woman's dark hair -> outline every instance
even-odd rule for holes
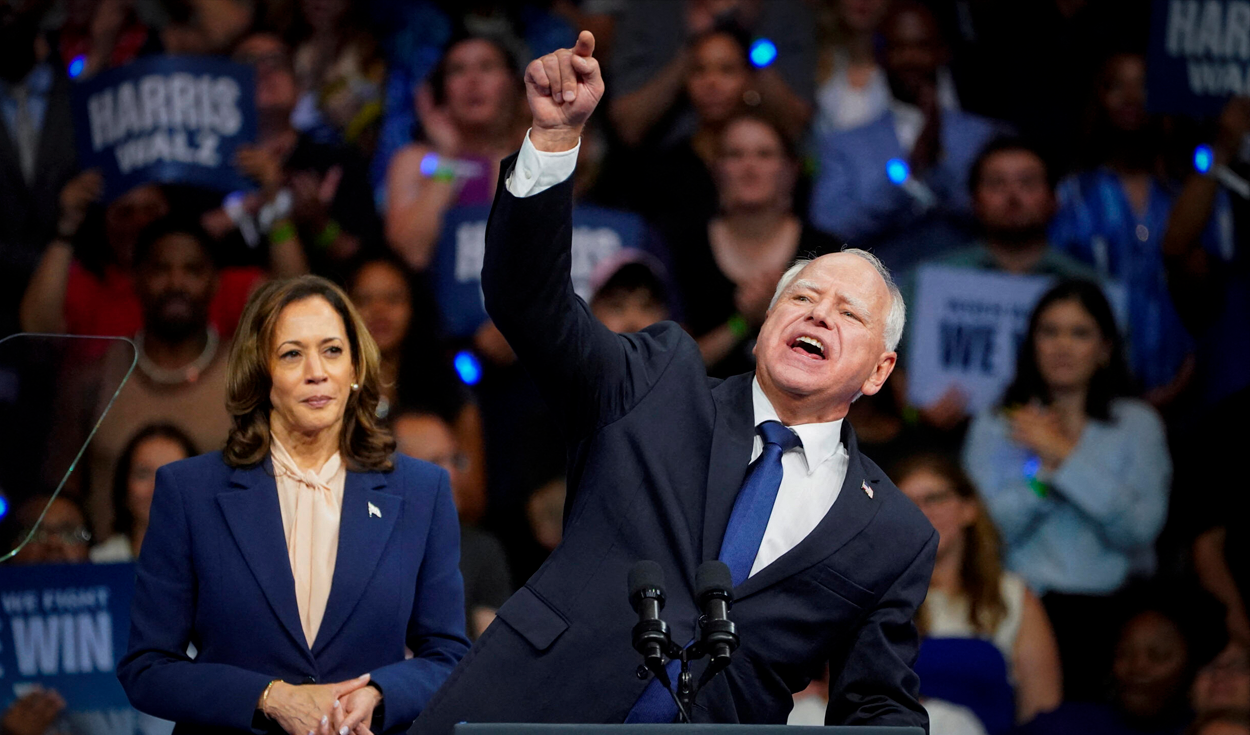
[[[120,454],[114,472],[112,497],[113,501],[114,531],[128,536],[132,534],[135,519],[130,509],[128,497],[128,482],[133,466],[134,456],[140,446],[148,440],[159,438],[172,441],[180,446],[187,458],[198,455],[199,451],[192,440],[183,430],[172,424],[166,423],[147,424],[133,435]]]
[[[1063,280],[1043,294],[1032,311],[1026,335],[1019,348],[1015,377],[1004,393],[1002,405],[1008,407],[1027,404],[1035,400],[1050,405],[1052,397],[1037,364],[1036,339],[1040,316],[1056,303],[1064,301],[1075,301],[1094,319],[1102,337],[1111,347],[1109,360],[1097,369],[1091,378],[1087,393],[1085,411],[1088,416],[1103,421],[1109,421],[1111,400],[1132,393],[1132,379],[1126,365],[1123,343],[1110,306],[1100,287],[1096,283],[1081,279]]]
[[[462,29],[453,36],[446,45],[437,63],[430,72],[428,77],[434,101],[442,105],[446,99],[446,75],[448,70],[447,61],[451,51],[459,44],[470,41],[482,41],[488,43],[498,51],[510,75],[519,87],[522,83],[521,78],[521,67],[515,54],[504,39],[486,34],[472,34]]]
[[[453,427],[470,397],[469,391],[458,378],[445,343],[438,331],[438,307],[425,274],[414,274],[393,252],[368,257],[359,261],[346,281],[348,294],[353,292],[364,269],[369,266],[384,265],[401,275],[407,288],[412,315],[399,349],[399,363],[395,389],[396,403],[389,407],[387,413],[391,418],[402,412],[422,412],[436,414]]]
[[[975,631],[991,636],[1007,615],[1007,606],[1002,594],[1001,583],[1003,571],[1000,560],[1000,546],[998,533],[971,480],[958,464],[948,456],[940,453],[922,453],[907,457],[899,462],[889,474],[897,484],[919,471],[929,471],[946,481],[959,498],[976,506],[976,519],[964,531],[963,557],[960,565],[959,580],[962,595],[968,600],[968,622]],[[928,610],[923,604],[917,616],[918,626],[923,630],[929,625]]]

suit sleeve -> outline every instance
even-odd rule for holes
[[[517,159],[514,155],[502,163],[498,189],[488,225],[482,283],[486,309],[552,407],[564,417],[569,440],[575,440],[627,413],[655,382],[670,362],[682,333],[673,323],[662,323],[635,334],[617,336],[593,317],[586,303],[575,295],[570,277],[572,220],[572,177],[532,196],[517,198],[504,185]]]
[[[447,678],[470,647],[465,635],[464,591],[459,565],[459,525],[446,471],[440,471],[436,496],[406,634],[407,647],[415,654],[412,658],[382,667],[371,672],[371,679],[383,692],[383,732],[414,721],[431,697]]]
[[[928,728],[928,716],[919,701],[919,679],[912,669],[919,647],[919,636],[913,619],[927,592],[936,554],[938,535],[934,531],[920,551],[863,620],[843,652],[830,661],[831,680],[826,725],[908,726]]]
[[[191,661],[185,652],[192,637],[196,606],[197,584],[190,546],[190,526],[180,488],[170,468],[158,469],[148,528],[137,566],[135,591],[132,603],[129,648],[117,667],[117,675],[133,706],[140,711],[167,720],[262,732],[253,728],[253,717],[257,702],[272,677],[232,665]]]

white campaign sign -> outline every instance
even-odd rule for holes
[[[995,403],[1014,376],[1018,348],[1027,331],[1029,317],[1037,300],[1057,280],[1046,276],[1025,276],[938,266],[923,266],[917,276],[911,323],[907,324],[908,338],[908,400],[914,406],[928,406],[938,401],[950,386],[958,386],[968,397],[968,411],[975,413]],[[1117,284],[1102,284],[1122,329],[1125,323],[1126,303],[1122,287]]]

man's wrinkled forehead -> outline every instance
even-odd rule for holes
[[[788,290],[792,290],[802,284],[813,290],[823,291],[835,285],[849,296],[872,300],[889,298],[889,289],[883,277],[869,261],[853,253],[832,253],[814,259],[798,273]]]

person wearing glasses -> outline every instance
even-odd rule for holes
[[[13,560],[16,564],[82,563],[88,561],[89,546],[92,536],[87,526],[85,513],[76,501],[62,494],[53,498],[47,495],[35,495],[16,507],[15,516],[19,530],[9,549],[30,536],[29,540]],[[40,514],[46,506],[47,510],[40,524]]]

